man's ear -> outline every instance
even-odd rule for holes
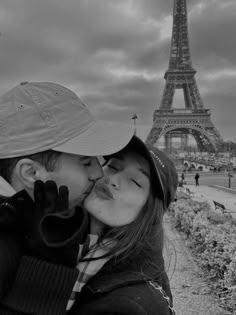
[[[45,167],[36,161],[26,158],[25,158],[18,161],[13,172],[13,175],[16,181],[22,186],[23,185],[27,190],[27,188],[31,190],[34,188],[34,183],[36,180],[40,180],[45,181],[49,178],[49,175]]]

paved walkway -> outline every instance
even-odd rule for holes
[[[222,204],[226,207],[226,209],[230,211],[232,216],[236,219],[236,191],[231,191],[226,189],[219,186],[211,186],[201,185],[197,186],[193,185],[184,185],[184,189],[188,187],[190,191],[194,193],[192,197],[192,198],[196,200],[201,201],[207,200],[211,205],[214,210],[215,208],[213,201],[214,200]]]
[[[171,287],[174,299],[174,305],[177,315],[227,315],[231,313],[225,311],[219,306],[219,302],[211,293],[207,284],[201,276],[201,272],[189,249],[188,248],[185,243],[184,237],[174,229],[170,216],[166,215],[164,221],[164,225],[166,238],[164,254],[167,270],[170,280]],[[214,200],[234,208],[236,208],[236,195],[231,193],[219,190],[219,189],[206,186],[194,186],[188,185],[187,187],[194,192],[193,198],[201,201],[206,200],[210,201]]]

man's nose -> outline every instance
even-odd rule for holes
[[[98,178],[102,178],[104,175],[103,170],[97,158],[94,158],[92,162],[92,166],[90,167],[89,174],[89,179],[94,181],[100,179]]]

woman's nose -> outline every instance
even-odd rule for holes
[[[120,184],[119,181],[119,176],[116,175],[118,174],[114,174],[112,175],[106,176],[104,177],[104,181],[107,185],[111,185],[113,188],[118,189]]]

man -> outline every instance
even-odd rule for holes
[[[81,204],[94,185],[95,181],[104,175],[96,156],[112,154],[122,149],[130,140],[134,133],[133,126],[97,121],[93,118],[91,114],[75,93],[68,89],[58,84],[46,82],[23,82],[0,97],[0,174],[1,178],[0,185],[0,195],[9,196],[24,189],[33,199],[35,182],[53,180],[58,186],[65,185],[69,188],[69,204],[70,208]],[[43,315],[48,313],[41,305],[48,303],[48,297],[45,291],[37,301],[38,305],[25,305],[19,297],[19,289],[17,285],[30,280],[35,282],[35,287],[42,278],[46,281],[42,287],[43,292],[47,286],[48,291],[53,284],[57,286],[58,291],[51,300],[55,307],[55,312],[63,307],[66,299],[72,288],[77,275],[75,270],[59,265],[50,264],[27,256],[20,259],[16,250],[16,258],[14,263],[19,262],[19,267],[13,289],[8,288],[10,293],[5,302],[0,314],[9,314],[11,308],[30,313],[38,313],[40,308]],[[10,236],[7,240],[8,244],[4,250],[15,245]],[[0,234],[0,245],[7,245]]]
[[[0,99],[0,174],[18,191],[24,188],[32,196],[33,183],[37,179],[45,180],[52,179],[59,185],[63,184],[68,186],[70,194],[70,205],[79,204],[91,188],[92,183],[103,174],[96,157],[102,155],[108,155],[118,151],[124,147],[133,136],[134,131],[132,126],[95,120],[76,94],[61,85],[45,82],[33,83],[23,82],[3,95]],[[53,161],[58,160],[59,166],[54,168]]]
[[[195,176],[195,182],[196,186],[199,186],[199,177],[200,177],[199,173],[196,173]]]

